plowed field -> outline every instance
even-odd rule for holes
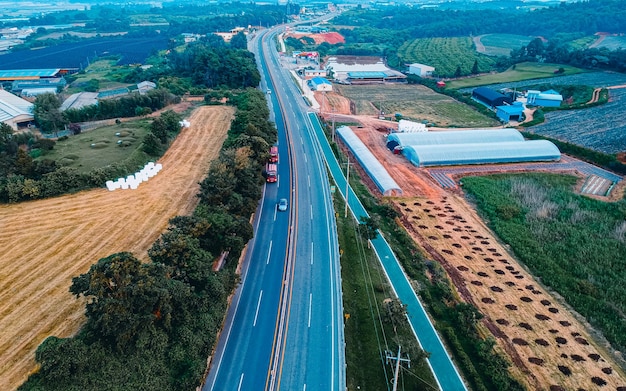
[[[183,131],[159,162],[164,166],[158,175],[139,185],[138,190],[118,190],[110,192],[103,188],[61,197],[0,207],[0,390],[15,390],[36,367],[34,353],[38,345],[48,336],[68,337],[75,333],[84,322],[83,301],[75,299],[69,292],[71,278],[87,271],[91,265],[100,259],[116,252],[130,251],[141,259],[147,259],[147,250],[165,229],[170,218],[191,213],[197,203],[198,182],[204,177],[213,158],[217,157],[235,111],[228,106],[199,107],[190,117],[191,126]]]

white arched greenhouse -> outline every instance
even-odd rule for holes
[[[337,133],[342,140],[350,149],[359,162],[361,166],[367,173],[382,193],[383,195],[388,196],[401,195],[402,191],[398,184],[392,178],[389,173],[379,161],[353,131],[348,126],[342,126],[337,129]]]
[[[420,166],[461,165],[474,164],[505,163],[539,161],[556,161],[560,159],[560,152],[554,144],[546,140],[532,140],[526,141],[457,144],[427,145],[412,145],[403,147],[402,153],[413,165]]]
[[[403,155],[416,166],[460,165],[473,164],[504,163],[540,161],[558,161],[561,155],[557,147],[551,142],[544,140],[525,141],[521,133],[514,129],[507,128],[505,129],[484,129],[460,131],[448,131],[417,133],[391,133],[387,139],[387,147],[391,150],[401,150]]]

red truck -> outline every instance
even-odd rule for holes
[[[278,147],[276,146],[272,146],[270,149],[270,153],[269,162],[272,163],[277,163],[278,161]]]
[[[266,175],[266,181],[269,183],[275,183],[277,180],[277,165],[275,164],[268,163],[266,166],[266,171],[265,169]]]

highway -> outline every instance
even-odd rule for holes
[[[255,220],[255,238],[249,243],[242,270],[242,279],[228,312],[227,317],[203,390],[345,390],[345,368],[343,322],[338,246],[328,178],[319,147],[312,135],[311,123],[302,107],[304,100],[286,72],[278,64],[270,33],[263,32],[251,42],[261,68],[263,92],[268,88],[273,92],[267,95],[278,132],[279,158],[277,183],[266,185],[263,198]],[[278,212],[275,205],[280,197],[290,200],[287,212]]]

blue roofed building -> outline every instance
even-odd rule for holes
[[[535,90],[528,90],[526,94],[526,100],[527,105],[535,106],[550,107],[559,107],[563,99],[561,94],[554,90],[549,90],[542,92]]]
[[[521,102],[516,102],[512,105],[508,105],[496,106],[496,116],[503,122],[518,121],[518,122],[522,120],[524,108]]]
[[[320,77],[314,77],[308,82],[310,87],[314,91],[332,91],[332,83],[328,80],[326,78]]]

